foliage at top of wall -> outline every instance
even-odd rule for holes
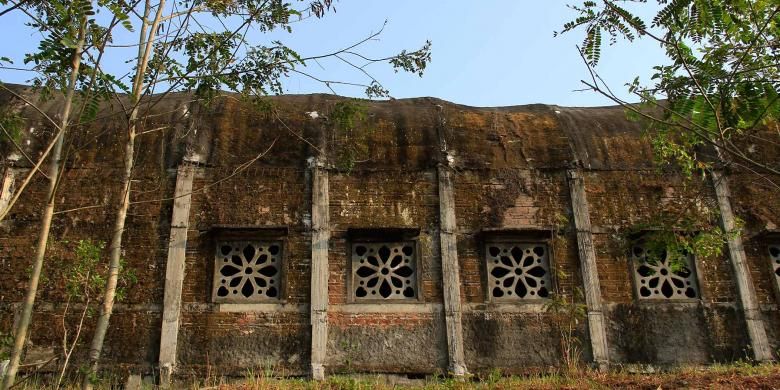
[[[778,133],[764,131],[765,126],[780,119],[780,55],[776,47],[780,36],[780,6],[777,1],[762,0],[748,1],[722,0],[582,0],[570,6],[577,16],[564,24],[561,33],[578,30],[584,33],[580,52],[591,76],[584,84],[588,89],[606,97],[623,106],[635,116],[647,119],[658,160],[665,163],[675,163],[687,174],[712,167],[714,162],[729,164],[766,173],[780,174],[780,167],[776,161],[751,152],[751,145],[758,143],[778,143]],[[652,41],[665,51],[665,58],[653,67],[654,72],[649,83],[636,78],[626,84],[628,93],[642,104],[637,105],[616,94],[598,73],[596,66],[603,61],[602,50],[620,40],[632,42],[642,39]]]
[[[654,213],[642,222],[632,225],[624,234],[622,238],[625,253],[629,253],[634,245],[641,243],[648,252],[648,261],[652,263],[660,261],[665,255],[672,269],[676,269],[685,265],[687,257],[691,255],[703,258],[721,255],[727,239],[740,233],[743,224],[741,220],[737,220],[738,228],[731,232],[725,232],[718,224],[720,213],[717,207],[704,204],[707,200],[698,196],[691,198],[681,198],[682,202],[675,207],[669,207]]]
[[[336,168],[348,174],[352,171],[357,163],[368,158],[368,150],[367,139],[373,128],[368,121],[368,106],[361,100],[357,99],[341,100],[335,104],[328,117],[333,129],[333,161]]]

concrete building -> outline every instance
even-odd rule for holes
[[[468,107],[430,98],[360,103],[366,112],[350,130],[333,117],[334,107],[346,99],[323,95],[275,97],[264,111],[228,95],[204,107],[185,94],[172,94],[148,108],[142,128],[153,131],[139,136],[131,206],[123,246],[123,259],[138,277],[114,311],[101,367],[124,372],[196,375],[208,367],[219,373],[241,375],[248,368],[265,368],[286,375],[374,372],[416,375],[500,370],[506,373],[542,372],[571,359],[601,367],[639,363],[660,366],[775,358],[780,344],[780,233],[780,195],[757,174],[729,168],[689,180],[673,168],[654,166],[651,146],[639,123],[627,121],[621,108],[571,108],[543,105],[491,108]],[[60,270],[73,259],[73,243],[85,239],[109,241],[121,181],[123,124],[117,107],[105,106],[96,119],[74,133],[57,201],[52,240],[44,271],[47,278],[36,303],[26,361],[44,360],[60,352],[65,297]],[[0,227],[0,330],[9,333],[24,293],[46,186],[39,175]],[[691,234],[745,221],[743,231],[730,237],[720,256],[691,257],[681,270],[663,262],[648,265],[641,242],[632,240],[665,215],[685,215]],[[31,157],[38,156],[53,130],[38,113],[6,95],[1,106],[22,110],[27,122],[21,145]],[[31,165],[6,143],[2,148],[0,208]],[[583,305],[586,314],[569,333],[563,325],[570,317],[550,311],[552,298]],[[778,161],[779,149],[758,144],[753,152]],[[58,101],[44,103],[44,110],[54,115]],[[72,309],[66,321],[73,326],[80,314]],[[90,320],[83,337],[92,337]]]

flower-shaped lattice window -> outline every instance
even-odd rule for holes
[[[635,245],[632,249],[632,254],[634,265],[637,295],[641,299],[685,299],[698,298],[698,288],[693,268],[692,256],[686,256],[677,262],[670,262],[665,250],[657,255],[651,255],[646,248],[641,245]]]
[[[774,271],[775,279],[780,289],[780,245],[770,245],[769,248],[770,257],[772,265]]]
[[[235,241],[231,242],[219,242],[217,248],[214,277],[213,296],[215,302],[250,302],[278,300],[280,295],[282,247],[282,242],[266,242]]]
[[[548,298],[551,285],[549,257],[547,245],[540,243],[487,243],[485,252],[487,261],[488,283],[491,299],[498,300],[518,300]]]
[[[389,300],[398,299],[408,300],[417,298],[417,283],[415,251],[415,242],[378,243],[352,243],[352,288],[356,300],[379,299]]]

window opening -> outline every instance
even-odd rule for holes
[[[636,283],[635,284],[637,295],[640,299],[691,299],[699,297],[698,287],[695,274],[693,256],[689,254],[683,254],[678,261],[671,261],[666,250],[662,250],[655,256],[643,243],[633,245],[631,254]]]
[[[281,241],[217,241],[214,278],[213,295],[215,302],[242,302],[275,301],[280,299],[281,266],[283,246]]]
[[[418,294],[417,277],[417,264],[416,243],[412,241],[404,241],[400,242],[352,242],[352,289],[356,300],[404,300],[417,299]]]
[[[551,287],[549,247],[544,243],[501,243],[487,242],[485,246],[488,276],[488,284],[491,299],[498,300],[519,300],[549,298]]]

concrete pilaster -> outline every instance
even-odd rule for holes
[[[159,363],[161,378],[161,382],[164,386],[170,383],[171,376],[175,368],[177,352],[177,340],[180,320],[182,287],[185,270],[185,261],[192,188],[196,166],[185,163],[178,167],[174,199],[165,281],[164,300],[159,357]]]
[[[740,305],[743,311],[748,334],[755,359],[762,362],[773,360],[772,354],[765,330],[764,324],[747,263],[741,236],[736,229],[736,223],[730,201],[730,194],[727,177],[719,171],[712,171],[712,177],[721,216],[722,226],[727,235],[727,244],[734,277],[736,282]]]
[[[311,328],[311,377],[316,380],[323,380],[325,376],[325,368],[328,332],[328,247],[330,236],[329,213],[329,195],[328,172],[320,161],[314,161],[312,168],[312,207],[311,280],[310,314]]]
[[[13,192],[16,174],[16,170],[12,167],[8,166],[9,167],[5,167],[2,179],[0,179],[0,211],[4,210],[8,205],[13,195]]]
[[[464,376],[467,372],[464,356],[462,321],[462,307],[460,297],[460,287],[459,266],[457,250],[456,221],[453,186],[449,167],[440,165],[438,169],[438,181],[440,208],[440,233],[441,259],[443,279],[444,307],[446,333],[448,348],[449,372],[455,376]]]
[[[588,205],[584,183],[581,173],[575,170],[568,170],[567,174],[577,238],[578,250],[583,280],[583,288],[586,302],[589,333],[593,357],[600,370],[608,369],[609,360],[602,300],[595,252],[593,242],[591,224]]]

